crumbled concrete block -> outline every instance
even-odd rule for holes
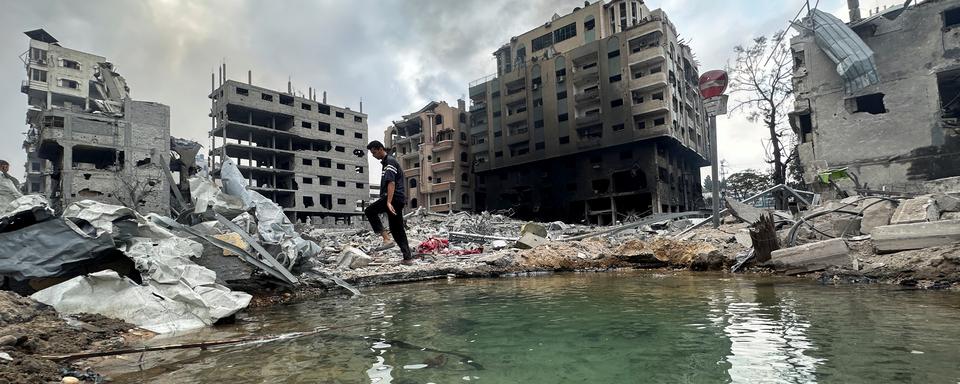
[[[532,222],[528,222],[521,226],[521,235],[528,233],[531,233],[540,237],[547,237],[548,235],[547,229],[543,225],[536,223]]]
[[[941,215],[940,220],[960,220],[960,212],[942,212]]]
[[[734,236],[737,243],[741,245],[746,248],[750,248],[753,246],[751,237],[749,229],[744,228],[737,231]]]
[[[517,241],[515,247],[521,249],[530,249],[540,245],[545,244],[549,242],[545,237],[538,235],[532,232],[527,232],[522,235]]]
[[[495,250],[499,250],[507,248],[509,246],[507,242],[504,240],[495,240],[491,242],[491,249]]]
[[[725,200],[728,208],[732,214],[732,215],[749,224],[752,224],[758,222],[763,211],[761,209],[754,207],[728,197]]]
[[[842,235],[847,236],[856,236],[861,234],[862,219],[858,217],[848,216],[832,220],[832,222],[834,233],[838,236]]]
[[[939,209],[943,212],[956,212],[960,211],[960,198],[946,194],[940,193],[933,195],[933,197],[936,202]]]
[[[861,221],[860,232],[866,234],[870,234],[875,227],[889,225],[894,212],[897,207],[893,202],[884,200],[877,202],[878,199],[868,199],[861,202],[861,207],[865,207]]]
[[[851,259],[848,255],[849,249],[843,239],[831,239],[818,242],[773,251],[771,255],[771,262],[790,273],[801,273],[821,270],[833,266],[852,267]]]
[[[935,200],[930,197],[920,197],[908,200],[901,203],[895,211],[890,221],[891,225],[925,222],[938,220],[940,215],[940,211]]]
[[[917,249],[950,244],[960,242],[960,220],[942,220],[944,221],[926,222],[883,226],[875,228],[872,234],[873,241],[878,252],[886,252]]]

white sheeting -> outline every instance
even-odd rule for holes
[[[5,217],[12,216],[22,212],[28,211],[36,207],[42,207],[49,211],[52,215],[55,212],[50,207],[49,200],[44,196],[37,194],[31,194],[29,195],[24,195],[10,202],[4,206],[0,206],[0,218]]]
[[[230,195],[240,197],[244,202],[247,208],[255,208],[255,215],[258,233],[261,241],[266,244],[279,245],[283,253],[275,256],[288,269],[292,268],[301,257],[311,257],[320,252],[321,248],[315,242],[303,239],[296,231],[293,223],[289,220],[280,206],[257,192],[246,189],[246,179],[242,176],[234,163],[228,159],[222,164],[221,173],[221,181],[224,187],[224,192]],[[232,220],[236,222],[242,215]]]
[[[215,282],[216,273],[189,260],[202,254],[203,245],[188,239],[178,237],[127,208],[89,201],[81,201],[68,207],[63,216],[70,218],[81,218],[93,224],[99,233],[113,231],[112,221],[129,214],[138,222],[137,237],[132,238],[124,253],[134,262],[144,281],[144,285],[139,285],[108,270],[75,278],[40,291],[30,297],[52,306],[62,313],[95,313],[121,319],[158,333],[182,331],[210,325],[221,318],[229,316],[246,307],[252,298],[249,294],[233,291]]]
[[[215,283],[215,272],[191,262],[189,257],[197,257],[202,251],[202,245],[188,239],[174,237],[165,239],[135,238],[132,245],[125,253],[134,261],[144,280],[145,285],[139,285],[110,271],[103,271],[85,276],[81,276],[37,292],[31,298],[52,306],[59,312],[68,314],[79,313],[95,313],[124,320],[146,329],[160,333],[178,332],[211,325],[219,319],[233,314],[246,307],[252,298],[249,294],[234,291]]]

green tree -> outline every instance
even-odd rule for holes
[[[730,197],[739,200],[743,200],[775,185],[775,184],[770,174],[751,169],[745,170],[732,174],[725,180],[726,186],[726,194]]]

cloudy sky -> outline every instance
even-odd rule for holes
[[[369,120],[370,137],[380,138],[391,120],[420,108],[429,100],[445,100],[454,105],[457,98],[465,98],[468,82],[496,71],[492,52],[512,37],[540,25],[556,13],[568,13],[583,0],[339,0],[335,1],[269,0],[165,0],[143,1],[110,0],[64,1],[36,0],[5,2],[6,11],[0,14],[0,123],[0,156],[13,164],[12,174],[21,177],[25,156],[21,148],[27,97],[19,91],[19,82],[27,77],[19,56],[29,48],[25,31],[43,27],[66,47],[106,56],[127,80],[133,98],[171,105],[171,134],[208,144],[210,75],[225,60],[230,78],[245,81],[247,69],[252,70],[254,84],[282,90],[291,78],[296,89],[305,93],[308,87],[327,91],[330,104],[358,109],[361,99]],[[732,59],[732,47],[785,28],[806,0],[649,0],[649,8],[663,8],[681,31],[681,37],[690,41],[703,69],[724,68]],[[726,160],[731,170],[764,167],[761,143],[764,129],[736,115],[718,119],[720,158]],[[810,1],[846,20],[845,0]],[[903,0],[860,0],[864,10]]]

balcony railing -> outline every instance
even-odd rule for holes
[[[628,62],[630,66],[641,64],[644,64],[656,61],[666,61],[666,56],[665,51],[661,45],[655,45],[643,48],[636,52],[631,53],[628,58]]]
[[[642,103],[639,103],[632,106],[632,115],[640,115],[660,111],[666,111],[670,109],[669,104],[665,100],[651,99],[652,100],[647,100]]]
[[[456,183],[456,181],[447,181],[445,182],[432,184],[431,188],[431,192],[442,192],[447,191],[453,188],[453,187]]]
[[[433,172],[439,172],[451,169],[454,167],[454,160],[446,160],[448,161],[444,161],[433,163],[431,164],[431,168]]]
[[[630,80],[630,90],[633,91],[644,90],[667,85],[668,83],[667,73],[663,72],[658,72],[660,73],[651,74],[636,78]]]
[[[594,100],[599,100],[599,88],[594,88],[575,94],[575,102],[582,102]]]
[[[452,139],[445,139],[434,144],[433,148],[432,149],[433,152],[438,152],[448,150],[453,148],[454,143]]]

